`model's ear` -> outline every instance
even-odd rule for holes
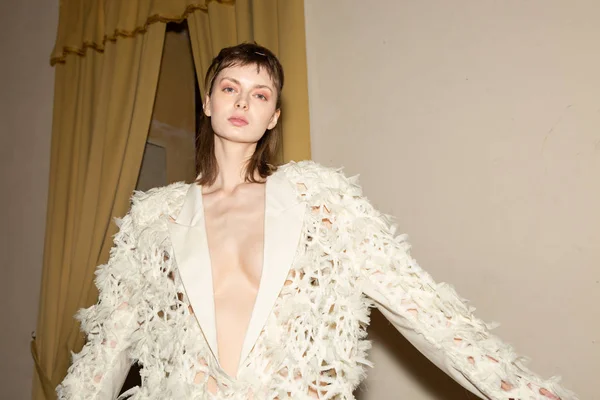
[[[277,124],[281,111],[280,109],[277,109],[274,113],[269,122],[267,129],[270,130],[274,128]]]
[[[211,117],[211,103],[210,96],[206,94],[205,99],[203,106],[203,110],[204,114],[208,117]]]

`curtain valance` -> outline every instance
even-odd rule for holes
[[[64,63],[68,53],[84,55],[89,48],[103,53],[106,41],[115,41],[120,37],[131,37],[137,34],[145,32],[150,24],[158,22],[182,22],[192,13],[199,11],[207,12],[210,3],[230,4],[234,5],[236,0],[117,0],[97,1],[61,0],[57,36],[54,49],[51,56],[51,65],[58,63]]]

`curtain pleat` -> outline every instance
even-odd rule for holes
[[[111,217],[124,215],[129,207],[129,198],[136,184],[152,114],[165,34],[165,23],[153,23],[143,34],[108,43],[102,53],[92,51],[84,57],[72,55],[56,67],[54,116],[46,236],[37,333],[32,345],[37,375],[34,381],[34,399],[55,399],[54,389],[64,376],[70,363],[71,352],[80,350],[84,340],[73,317],[77,310],[93,303],[98,296],[93,282],[95,267],[107,260],[116,227]]]
[[[158,22],[183,22],[190,13],[202,10],[206,11],[211,3],[228,4],[234,4],[236,0],[129,0],[125,1],[113,0],[98,1],[61,0],[59,15],[59,22],[56,42],[51,58],[52,65],[65,62],[67,54],[72,53],[83,55],[90,48],[100,52],[104,51],[107,42],[114,41],[121,37],[131,37],[146,31],[151,24]]]

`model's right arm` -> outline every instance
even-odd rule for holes
[[[111,251],[108,263],[97,268],[95,282],[99,292],[98,303],[86,309],[81,309],[75,317],[81,321],[81,328],[87,336],[87,342],[81,351],[73,356],[73,361],[64,380],[56,389],[59,400],[93,400],[116,399],[131,365],[128,351],[132,334],[139,328],[137,306],[141,292],[140,270],[135,249],[136,244],[133,235],[131,212],[118,222],[120,229],[114,240],[114,246]]]

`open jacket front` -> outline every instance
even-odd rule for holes
[[[231,378],[219,367],[211,269],[204,223],[201,186],[179,183],[133,195],[131,211],[121,220],[108,264],[98,267],[96,283],[100,292],[99,303],[77,313],[89,340],[80,353],[75,355],[67,376],[57,390],[59,399],[115,399],[133,361],[142,363],[142,385],[127,392],[131,399],[353,399],[353,391],[364,377],[370,343],[366,339],[370,306],[377,306],[390,322],[423,354],[468,390],[485,399],[546,399],[539,390],[545,387],[565,400],[577,397],[559,386],[555,379],[545,381],[524,367],[512,348],[489,333],[487,324],[476,318],[450,285],[436,283],[411,257],[405,236],[396,236],[387,219],[367,201],[356,181],[337,171],[308,162],[286,164],[266,181],[264,262],[260,286],[243,346],[237,376]],[[216,381],[219,389],[214,396],[206,389],[209,378]],[[512,385],[510,392],[502,389],[503,383]]]

